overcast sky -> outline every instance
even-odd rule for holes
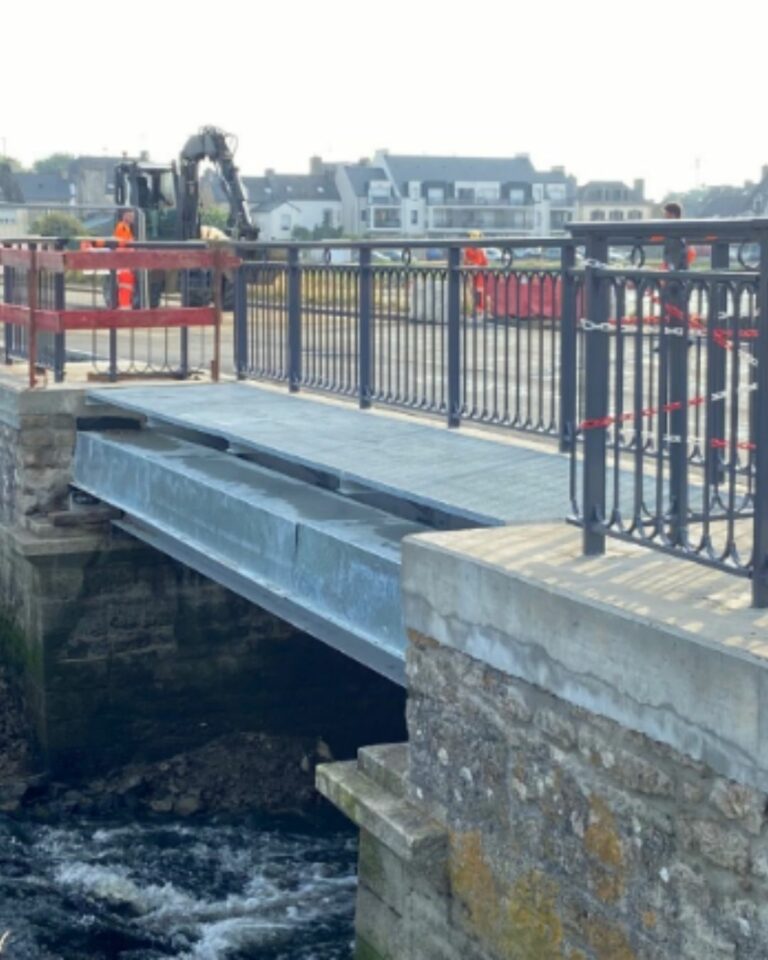
[[[27,163],[54,151],[97,154],[148,151],[154,160],[169,161],[198,127],[209,122],[239,135],[238,163],[245,174],[306,171],[310,154],[353,161],[386,146],[391,152],[499,156],[526,152],[539,169],[561,164],[580,179],[646,179],[651,197],[698,184],[755,180],[768,159],[768,136],[762,109],[768,16],[756,1],[717,5],[686,0],[581,0],[485,0],[479,4],[428,0],[262,0],[251,3],[131,0],[130,6],[96,0],[39,0],[32,4],[3,2],[1,55],[4,82],[0,100],[0,148]]]

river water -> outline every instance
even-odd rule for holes
[[[1,952],[4,960],[160,960],[349,960],[352,954],[356,837],[350,828],[309,826],[303,821],[259,817],[181,821],[109,821],[78,818],[50,822],[0,817],[0,935],[9,931]]]

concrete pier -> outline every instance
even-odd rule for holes
[[[409,744],[361,752],[358,762],[318,768],[318,788],[361,827],[358,956],[367,960],[586,960],[709,960],[768,956],[767,763],[765,745],[768,614],[749,608],[749,584],[737,578],[625,545],[610,547],[606,557],[582,558],[578,533],[560,523],[417,536],[405,543],[403,582],[407,651]]]

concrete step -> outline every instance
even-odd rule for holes
[[[382,786],[362,771],[356,761],[319,765],[316,770],[316,785],[319,792],[362,829],[367,831],[401,860],[416,867],[427,875],[442,874],[445,868],[448,848],[448,834],[446,829],[436,822],[428,818],[413,804]]]
[[[407,743],[385,744],[363,747],[358,752],[358,769],[374,782],[394,795],[401,798],[405,798],[407,793],[408,747]]]

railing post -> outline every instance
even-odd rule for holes
[[[682,545],[685,541],[685,533],[688,523],[688,368],[689,330],[685,325],[686,307],[686,289],[681,281],[669,281],[662,293],[662,302],[666,308],[661,329],[662,335],[667,334],[666,341],[660,348],[667,350],[669,378],[668,402],[675,405],[667,417],[667,444],[669,456],[669,481],[671,537],[673,545]],[[682,330],[682,334],[672,334],[670,329]]]
[[[371,260],[371,249],[368,245],[360,248],[359,261],[360,280],[359,301],[359,405],[361,409],[370,409],[373,390],[372,378],[373,362],[372,309],[372,286],[373,280]]]
[[[182,326],[179,330],[179,373],[182,380],[188,379],[189,374],[189,335],[188,328]],[[189,269],[182,269],[179,274],[180,294],[180,301],[182,308],[189,307],[191,300],[191,294],[190,290],[191,282],[190,273]],[[212,283],[216,281],[212,278]]]
[[[15,271],[13,267],[7,266],[3,266],[3,302],[11,305],[14,301],[14,294],[13,290],[15,277]],[[12,362],[11,355],[13,351],[13,325],[9,323],[4,323],[4,332],[5,364],[10,365]],[[11,246],[8,244],[3,245],[7,248]]]
[[[452,244],[448,250],[447,301],[447,426],[459,428],[461,419],[461,250],[459,244]]]
[[[233,361],[237,379],[245,379],[247,370],[248,354],[248,315],[246,273],[247,267],[244,259],[236,271],[234,281],[234,337],[233,341],[234,353]]]
[[[54,333],[54,381],[59,384],[65,380],[65,333]],[[64,311],[66,306],[65,279],[64,271],[55,273],[53,281],[54,311]],[[55,246],[56,251],[63,251],[66,247],[66,239],[57,239]]]
[[[756,347],[757,366],[756,371],[757,390],[754,405],[754,433],[751,439],[755,442],[755,473],[753,539],[752,603],[756,607],[768,607],[768,228],[762,228],[759,235],[760,249],[760,269],[758,285],[758,308],[757,315],[758,335]]]
[[[608,322],[609,304],[609,288],[600,276],[600,265],[607,263],[608,245],[606,236],[590,234],[587,242],[584,287],[586,318],[595,328],[585,333],[584,341],[585,359],[584,385],[585,389],[585,420],[590,421],[602,421],[608,413],[609,353],[608,333],[599,326]],[[599,527],[605,516],[606,484],[606,456],[607,434],[605,427],[584,430],[583,497],[583,554],[597,555],[605,553],[605,535]]]
[[[222,266],[223,249],[217,244],[213,251],[213,266],[212,270],[213,286],[213,299],[215,323],[214,328],[214,356],[211,366],[212,381],[218,382],[220,378],[221,356],[221,331],[223,307],[223,292],[224,274]],[[181,328],[187,330],[189,328]]]
[[[117,329],[111,328],[108,332],[108,378],[111,383],[117,381]],[[118,296],[118,291],[117,272],[113,269],[110,273],[110,309],[117,310],[119,305]],[[108,247],[113,251],[118,248],[113,244]]]
[[[710,397],[714,394],[721,394],[726,388],[726,367],[727,353],[723,348],[713,347],[711,335],[706,341],[707,353],[706,361],[708,376],[707,392]],[[706,408],[709,422],[709,438],[724,439],[726,435],[725,418],[726,411],[724,403],[708,403]],[[728,271],[730,264],[729,243],[720,241],[711,244],[711,270],[716,271]],[[727,312],[728,302],[728,292],[725,285],[714,283],[713,288],[716,293],[714,312],[717,326],[727,326],[727,323],[718,320],[719,315]],[[710,468],[709,483],[714,485],[722,482],[723,474],[722,462],[717,450],[711,450],[709,458]]]
[[[29,383],[30,389],[36,386],[37,347],[37,319],[39,276],[37,262],[37,243],[29,243],[30,257],[30,263],[28,273],[28,282],[27,299],[29,310],[28,345]]]
[[[288,379],[290,392],[299,392],[302,376],[302,340],[301,317],[301,277],[299,257],[299,249],[291,246],[288,250],[288,287],[287,292],[288,324]]]
[[[561,248],[561,271],[560,276],[561,292],[560,343],[560,385],[559,440],[560,452],[572,451],[575,441],[577,370],[577,320],[576,283],[574,275],[576,244],[573,240]]]

